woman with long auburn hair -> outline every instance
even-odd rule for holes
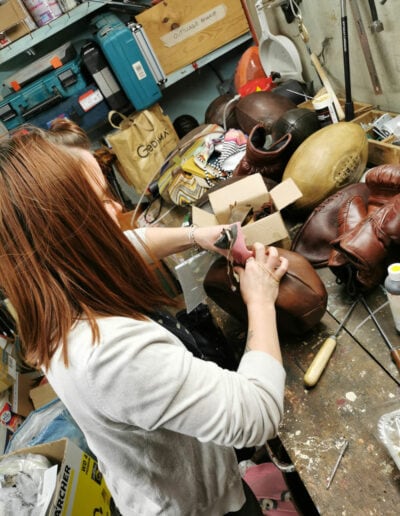
[[[18,331],[25,359],[34,366],[43,370],[53,388],[82,430],[105,478],[119,511],[124,515],[219,516],[230,513],[244,515],[261,514],[260,509],[245,492],[233,448],[258,445],[275,436],[282,417],[285,378],[276,325],[275,306],[280,280],[287,270],[287,261],[280,257],[276,248],[255,244],[252,255],[243,267],[235,267],[248,314],[248,332],[246,350],[236,371],[225,370],[214,363],[196,358],[184,345],[188,333],[178,325],[166,325],[163,308],[173,303],[151,270],[147,248],[158,259],[196,245],[213,252],[218,251],[214,244],[224,226],[189,228],[147,228],[123,233],[117,223],[121,207],[110,195],[106,181],[96,161],[89,151],[51,142],[43,133],[31,131],[0,142],[0,285],[16,311]]]

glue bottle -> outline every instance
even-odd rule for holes
[[[394,263],[388,266],[388,275],[385,280],[384,285],[387,295],[391,311],[394,321],[395,327],[398,333],[400,333],[400,263]]]

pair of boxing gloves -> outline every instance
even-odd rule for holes
[[[328,265],[337,276],[345,281],[349,273],[348,263],[354,272],[354,278],[356,286],[366,289],[374,287],[382,281],[386,273],[387,257],[400,242],[400,165],[384,164],[370,169],[365,176],[365,182],[369,191],[369,195],[356,194],[347,198],[339,208],[337,216],[337,237],[330,242],[332,249],[329,259]]]

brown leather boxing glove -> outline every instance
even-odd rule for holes
[[[332,250],[331,241],[338,237],[338,213],[342,206],[351,198],[357,196],[363,199],[364,204],[366,204],[370,193],[368,188],[365,183],[356,183],[348,185],[330,196],[318,206],[313,211],[294,236],[291,248],[291,250],[297,252],[305,257],[315,268],[326,267],[328,263]],[[351,229],[349,224],[347,230]]]
[[[336,241],[331,244],[346,257],[349,262],[357,269],[357,278],[367,286],[369,282],[376,285],[383,279],[384,271],[383,265],[391,243],[400,244],[400,194],[398,194],[383,206],[375,211]]]
[[[395,195],[400,194],[400,165],[388,164],[383,164],[370,169],[365,176],[365,182],[370,191],[370,194],[368,202],[368,212],[371,213],[385,204],[392,199]]]
[[[339,209],[338,214],[338,237],[331,242],[332,250],[329,258],[328,265],[331,269],[336,267],[340,267],[347,263],[347,259],[339,250],[334,247],[335,243],[339,242],[343,235],[350,231],[366,218],[367,214],[367,204],[365,199],[360,195],[355,195],[345,201]]]

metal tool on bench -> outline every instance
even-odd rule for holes
[[[358,297],[352,304],[350,308],[334,334],[326,339],[312,361],[304,376],[304,384],[308,387],[313,387],[317,383],[325,368],[336,346],[337,338],[338,335],[343,328],[350,317],[354,309],[358,302]]]
[[[341,460],[349,444],[349,440],[344,440],[338,457],[333,469],[330,475],[327,480],[326,488],[329,489],[330,486],[338,468]]]
[[[374,313],[369,306],[364,296],[361,296],[360,299],[370,316],[382,337],[389,348],[392,359],[396,365],[400,372],[400,347],[395,348],[392,344],[381,326],[378,321]]]

